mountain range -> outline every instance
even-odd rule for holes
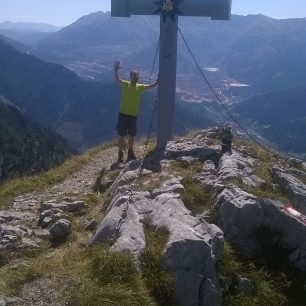
[[[59,65],[47,64],[35,58],[16,54],[18,65],[7,65],[8,71],[2,73],[6,83],[12,70],[18,84],[22,84],[22,97],[14,92],[15,85],[11,78],[4,89],[9,91],[5,95],[28,114],[46,126],[58,132],[69,140],[73,147],[84,149],[110,137],[114,136],[114,124],[119,104],[112,104],[119,99],[118,88],[110,84],[113,80],[112,61],[117,58],[122,60],[125,78],[130,69],[135,67],[140,70],[143,83],[147,80],[157,45],[159,26],[157,16],[137,16],[130,18],[111,18],[109,13],[96,12],[83,17],[72,24],[56,32],[48,34],[42,39],[27,46],[14,42],[16,49],[65,66],[78,74],[78,76]],[[303,91],[306,83],[306,66],[301,64],[306,61],[306,40],[304,36],[306,28],[306,19],[297,19],[277,20],[261,15],[233,16],[231,22],[213,21],[204,18],[180,17],[180,26],[206,75],[218,92],[228,97],[230,103],[234,103],[233,109],[239,115],[241,120],[248,119],[256,129],[283,150],[291,152],[304,152],[304,136],[299,132],[303,127],[303,121],[306,116],[304,107],[306,98]],[[178,104],[178,114],[185,106],[184,119],[189,122],[188,129],[194,125],[201,126],[200,122],[225,121],[224,116],[220,116],[213,97],[204,83],[179,37],[177,85],[179,100],[201,103]],[[275,125],[275,117],[279,110],[278,98],[283,96],[287,98],[281,102],[290,110],[294,106],[295,115],[290,111],[286,112],[287,116]],[[271,97],[269,113],[256,102],[263,100],[266,96]],[[148,104],[152,104],[154,97],[149,94],[143,99],[150,102],[144,104],[144,114],[149,113]],[[179,120],[176,126],[177,130],[183,130],[186,125]],[[299,98],[295,99],[295,88],[302,89]],[[140,119],[140,131],[144,133],[143,124],[146,120]],[[266,121],[259,120],[263,113],[270,118]],[[287,131],[280,137],[278,131],[282,129]],[[239,87],[240,83],[250,85],[246,87]],[[90,114],[93,109],[98,111],[95,115]],[[108,112],[113,115],[103,117]],[[10,64],[16,61],[11,57]],[[84,111],[86,103],[90,104]],[[6,43],[13,44],[13,40]],[[7,62],[7,57],[2,58]],[[31,77],[27,78],[30,71]]]
[[[10,38],[18,41],[24,44],[33,44],[44,38],[51,32],[55,32],[60,30],[62,28],[52,25],[43,23],[25,22],[4,22],[0,24],[0,34],[1,34]]]
[[[226,91],[227,87],[223,83],[224,78],[231,82],[245,83],[250,85],[248,90],[241,90],[240,94],[251,95],[258,94],[300,86],[306,82],[306,66],[300,64],[306,60],[306,42],[304,35],[306,28],[306,19],[297,19],[277,20],[261,15],[255,15],[241,16],[233,15],[231,21],[212,21],[207,18],[193,17],[180,17],[180,26],[201,66],[218,68],[220,72],[210,73],[210,78],[216,78],[215,85]],[[136,16],[129,18],[111,18],[109,13],[98,12],[82,17],[71,25],[51,34],[33,46],[32,53],[48,61],[58,62],[67,66],[83,76],[99,78],[99,74],[106,72],[111,68],[113,58],[121,58],[127,67],[136,66],[142,71],[149,72],[158,38],[159,28],[159,18],[155,16]],[[184,87],[181,83],[193,81],[198,82],[199,77],[187,51],[179,36],[178,86]],[[187,80],[183,78],[181,82],[180,74],[189,76]],[[199,83],[198,88],[204,87]]]

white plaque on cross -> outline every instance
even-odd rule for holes
[[[168,141],[172,139],[176,88],[177,43],[178,25],[178,16],[200,16],[211,17],[212,20],[229,20],[231,15],[231,0],[112,0],[111,7],[111,15],[114,17],[129,17],[132,15],[160,15],[160,43],[159,66],[159,86],[157,112],[157,144],[158,148],[164,148]]]

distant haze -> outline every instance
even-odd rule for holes
[[[0,0],[0,22],[9,21],[14,21],[41,22],[61,26],[70,24],[80,17],[89,13],[99,11],[109,11],[111,0],[39,0]],[[233,4],[233,13],[245,15],[250,14],[263,14],[275,18],[302,18],[306,17],[306,0],[255,0],[232,0]]]

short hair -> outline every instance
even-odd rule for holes
[[[137,79],[137,83],[139,79],[139,72],[136,70],[131,70],[130,75],[131,76],[132,75],[136,75]]]

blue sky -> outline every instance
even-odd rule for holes
[[[110,4],[111,0],[0,0],[0,22],[7,21],[28,21],[43,22],[58,25],[68,25],[83,15],[100,10],[106,11],[110,10]],[[233,0],[233,13],[246,15],[249,14],[256,14],[260,13],[275,18],[287,18],[306,17],[306,0]]]

